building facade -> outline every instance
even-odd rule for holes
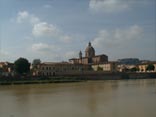
[[[119,64],[130,65],[136,65],[140,63],[141,61],[137,58],[125,58],[121,59],[117,59],[119,60],[117,61]]]
[[[87,64],[85,65],[90,64],[99,64],[103,63],[108,62],[108,56],[103,54],[101,55],[95,55],[95,51],[90,42],[89,43],[85,50],[85,57],[82,56],[82,52],[80,50],[79,54],[79,58],[75,58],[69,59],[69,62],[73,64]]]
[[[156,62],[146,62],[148,63],[143,63],[138,65],[139,71],[140,72],[156,72]],[[153,65],[154,66],[154,70],[147,70],[148,65]]]
[[[0,62],[0,76],[6,76],[4,77],[13,76],[15,75],[14,68],[14,64],[13,63],[5,62]]]
[[[66,62],[61,62],[57,63],[51,62],[44,62],[46,63],[42,63],[38,65],[37,64],[37,69],[33,71],[33,75],[36,76],[54,76],[65,75],[80,74],[84,71],[86,71],[90,68],[89,67],[88,65],[77,64],[73,64]]]
[[[124,64],[118,64],[117,66],[117,70],[118,72],[122,72],[129,71],[134,68],[137,68],[137,65]]]
[[[94,71],[98,71],[100,67],[101,71],[110,72],[115,72],[116,70],[116,62],[108,62],[108,56],[103,54],[101,55],[97,55],[95,54],[95,50],[92,46],[90,42],[89,41],[88,45],[85,50],[85,57],[82,56],[82,52],[80,50],[79,54],[79,58],[75,58],[69,59],[69,62],[60,62],[56,63],[52,62],[47,62],[39,64],[33,70],[33,75],[36,76],[51,76],[68,75],[74,75],[84,73],[88,73]]]
[[[111,72],[116,72],[117,70],[117,63],[115,62],[106,62],[108,63],[96,64],[91,65],[91,66],[94,71],[98,71]]]

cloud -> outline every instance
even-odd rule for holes
[[[90,0],[89,4],[89,8],[94,11],[99,12],[101,11],[108,12],[120,11],[128,8],[130,6],[127,4],[122,0]]]
[[[41,22],[39,23],[34,25],[32,32],[33,35],[37,37],[44,36],[57,36],[59,33],[59,31],[54,25],[46,23],[47,22]]]
[[[103,30],[99,31],[97,35],[94,39],[93,42],[92,42],[95,47],[99,48],[103,48],[113,46],[111,47],[116,46],[123,46],[127,43],[131,41],[136,41],[134,40],[140,39],[143,33],[143,29],[137,25],[134,25],[126,29],[118,29],[111,31]]]
[[[73,40],[72,36],[66,35],[61,36],[60,38],[63,42],[68,43],[72,42]]]
[[[46,3],[43,7],[48,9],[52,7],[51,5],[47,4]]]
[[[61,60],[61,61],[64,60],[68,60],[69,58],[78,57],[78,52],[73,50],[74,51],[67,51],[63,49],[65,48],[59,48],[61,47],[57,45],[53,45],[44,43],[36,43],[31,45],[31,49],[29,49],[31,52],[35,53],[35,56],[38,56],[42,58],[47,57],[53,60],[58,60],[56,61]]]
[[[55,46],[50,45],[43,43],[35,43],[37,44],[33,44],[31,49],[33,50],[31,51],[38,52],[42,52],[40,53],[44,52],[42,53],[46,52],[49,52],[55,49]]]
[[[123,11],[130,9],[134,6],[134,5],[139,4],[145,5],[146,4],[148,0],[140,0],[142,1],[138,0],[139,1],[135,0],[90,0],[89,5],[89,9],[95,12],[102,12],[109,13]]]
[[[93,39],[92,44],[96,51],[96,54],[100,54],[103,53],[109,56],[109,60],[113,60],[121,58],[130,57],[136,57],[136,58],[140,56],[144,56],[146,52],[147,53],[148,53],[147,50],[149,48],[147,48],[145,43],[146,41],[143,28],[137,25],[134,25],[124,28],[121,29],[121,28],[110,30],[100,30],[97,34],[97,36]],[[144,46],[146,48],[141,48]],[[142,52],[145,51],[145,53]]]
[[[22,20],[27,20],[29,16],[28,12],[24,11],[20,12],[19,11],[17,18],[17,22],[20,23],[24,21]]]
[[[67,43],[71,43],[73,40],[72,36],[70,36],[66,34],[65,35],[62,31],[52,24],[48,24],[47,22],[42,22],[38,23],[33,26],[32,33],[35,37],[48,37],[57,39],[61,41],[62,42]]]
[[[71,43],[73,41],[73,37],[64,33],[64,32],[59,29],[58,28],[58,27],[53,24],[48,23],[44,21],[41,21],[40,18],[37,17],[33,14],[28,13],[30,12],[24,11],[20,11],[19,13],[18,11],[17,17],[16,19],[17,23],[22,23],[26,22],[32,25],[33,29],[32,27],[32,34],[33,36],[38,38],[39,37],[45,38],[48,37],[54,38],[61,41],[62,42],[67,43]]]
[[[5,61],[11,57],[13,55],[9,55],[11,54],[6,51],[2,50],[0,50],[0,61]]]
[[[43,43],[36,43],[32,45],[30,51],[34,53],[33,57],[35,56],[40,58],[46,61],[52,60],[53,61],[64,61],[62,60],[67,59],[65,55],[67,54],[63,53],[62,52],[62,48],[61,50],[60,46],[54,45]]]
[[[51,22],[51,23],[44,21],[40,20],[42,19],[36,16],[37,15],[32,14],[27,11],[19,11],[16,18],[16,22],[23,26],[28,25],[26,24],[30,25],[31,34],[28,35],[30,36],[25,36],[24,40],[30,40],[33,42],[41,40],[38,42],[34,43],[27,48],[27,50],[29,53],[28,57],[29,56],[43,59],[44,60],[54,60],[58,61],[66,59],[68,59],[75,56],[76,55],[73,51],[71,52],[70,48],[76,48],[77,44],[78,43],[73,43],[73,41],[80,42],[82,38],[81,36],[75,35],[74,36],[66,33],[63,31],[56,25]],[[65,43],[70,43],[70,45],[65,45]],[[52,39],[52,41],[51,41],[47,39]],[[66,51],[70,50],[69,51],[69,52]],[[52,43],[47,43],[50,42]],[[40,40],[37,40],[38,39]],[[65,48],[62,48],[63,47]]]
[[[70,52],[66,52],[64,55],[64,59],[66,59],[78,57],[78,52],[73,51],[68,51]]]
[[[9,55],[9,53],[5,51],[0,51],[0,56],[4,57]]]
[[[18,12],[16,20],[18,24],[19,23],[28,22],[28,23],[35,24],[40,22],[40,19],[37,17],[31,14],[30,14],[26,11],[22,11]]]

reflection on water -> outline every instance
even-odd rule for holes
[[[98,81],[75,83],[56,84],[28,85],[20,85],[4,86],[0,86],[0,117],[59,117],[133,117],[156,117],[156,110],[155,112],[156,104],[156,80],[152,79],[147,80],[125,80],[119,81],[121,80],[113,81]]]

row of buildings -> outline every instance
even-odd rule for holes
[[[85,50],[85,54],[84,58],[83,55],[81,51],[79,53],[79,58],[73,58],[69,59],[69,62],[45,62],[41,63],[40,61],[36,62],[36,64],[32,64],[31,69],[31,71],[32,75],[37,76],[49,76],[68,75],[82,74],[84,73],[96,71],[111,72],[132,72],[133,69],[133,72],[156,72],[156,62],[150,62],[142,63],[138,63],[138,60],[132,60],[132,62],[128,62],[127,61],[127,60],[120,62],[122,60],[115,62],[117,61],[108,61],[108,56],[104,54],[98,55],[95,54],[95,50],[92,46],[90,42],[89,41],[88,45]],[[6,62],[1,62],[0,65],[0,75],[6,75],[4,76],[14,75],[15,73],[13,69],[14,64]],[[149,64],[152,64],[154,67],[154,69],[150,71],[148,70],[147,69],[147,68]],[[128,64],[128,63],[132,63],[134,62],[137,64]],[[126,63],[124,63],[125,61]]]
[[[69,62],[58,62],[60,63],[46,62],[42,63],[35,66],[34,69],[33,75],[46,76],[64,75],[70,75],[81,74],[94,71],[100,71],[111,72],[115,72],[116,70],[117,65],[116,62],[109,62],[108,60],[108,56],[104,54],[98,55],[95,54],[95,50],[92,46],[90,42],[89,41],[88,45],[85,50],[85,56],[83,57],[81,50],[79,53],[79,58],[73,58],[69,59]]]
[[[95,54],[95,50],[92,46],[90,42],[89,41],[88,45],[85,50],[85,55],[83,58],[83,54],[80,50],[79,54],[79,58],[73,58],[69,59],[69,62],[62,62],[56,63],[50,62],[46,62],[36,65],[34,70],[33,75],[46,76],[64,75],[68,75],[81,74],[95,71],[112,72],[132,72],[131,68],[132,69],[134,69],[133,72],[156,72],[156,62],[151,63],[149,62],[143,64],[138,62],[138,59],[131,59],[129,60],[133,62],[128,62],[128,60],[123,60],[121,61],[126,61],[126,63],[136,63],[134,64],[125,64],[124,62],[116,61],[108,61],[108,56],[104,54],[98,55]],[[146,71],[147,67],[149,64],[153,64],[155,68],[153,71]]]
[[[5,62],[0,62],[0,76],[14,76],[15,75],[14,68],[14,64],[13,63]]]

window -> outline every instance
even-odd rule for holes
[[[52,76],[52,74],[53,73],[49,72],[49,76]]]
[[[64,68],[64,71],[66,71],[66,68]]]

